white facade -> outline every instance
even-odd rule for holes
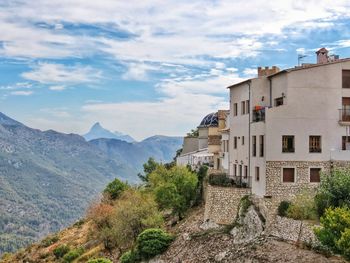
[[[283,162],[281,169],[291,166],[296,169],[295,181],[299,180],[298,168],[295,162],[309,162],[310,166],[323,167],[330,161],[350,161],[350,151],[343,149],[343,136],[349,135],[348,127],[348,119],[340,122],[339,109],[346,108],[343,104],[345,100],[350,100],[350,88],[343,88],[343,78],[344,70],[350,70],[350,62],[349,59],[287,70],[268,76],[262,76],[234,85],[230,87],[230,133],[229,176],[234,177],[241,177],[251,181],[252,192],[260,196],[269,195],[269,182],[279,180],[274,178],[267,180],[267,165],[278,162]],[[283,136],[293,136],[294,152],[283,152],[282,148]],[[310,152],[311,140],[317,141],[316,145],[320,145],[320,152]],[[257,120],[255,112],[260,113]],[[292,185],[288,183],[281,183],[281,187],[287,184]],[[243,107],[249,104],[249,110]],[[276,105],[283,100],[283,105]],[[343,116],[349,114],[343,111]],[[263,111],[266,115],[263,119]],[[309,136],[318,137],[313,139]]]

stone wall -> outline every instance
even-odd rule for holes
[[[243,196],[251,194],[251,190],[246,188],[224,187],[214,186],[208,185],[206,188],[206,198],[204,220],[207,221],[209,220],[218,224],[231,224],[235,220],[240,200]]]

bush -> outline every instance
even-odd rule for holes
[[[147,229],[140,234],[137,239],[138,250],[141,256],[142,257],[146,259],[151,258],[164,252],[169,246],[173,240],[173,237],[161,229]]]
[[[129,187],[128,184],[125,183],[116,178],[111,182],[110,182],[104,190],[103,193],[110,199],[114,200],[118,198],[121,194],[124,191]]]
[[[226,174],[225,173],[221,173],[219,174],[210,174],[209,177],[209,184],[214,186],[218,186],[229,187],[234,185],[234,181],[232,179],[228,178]]]
[[[316,195],[315,200],[316,205],[319,216],[322,216],[327,207],[340,207],[345,206],[350,207],[350,169],[343,169],[341,170],[337,170],[333,171],[331,175],[321,175],[321,183],[318,191]]]
[[[286,217],[287,215],[287,211],[289,207],[291,204],[291,202],[289,201],[283,201],[279,204],[278,209],[278,215],[282,217]]]
[[[140,257],[137,250],[130,250],[126,252],[120,257],[120,262],[123,263],[133,263],[138,262],[140,261]]]
[[[305,190],[306,191],[303,191],[294,198],[292,202],[289,206],[287,210],[287,216],[296,220],[316,220],[317,218],[316,208],[315,206],[314,197],[310,192]]]
[[[61,258],[66,254],[69,252],[70,248],[66,245],[61,245],[57,247],[53,250],[53,253],[57,259],[60,258]]]
[[[113,217],[115,210],[113,206],[109,204],[103,203],[93,203],[89,208],[87,212],[87,218],[92,220],[96,225],[99,229],[101,229],[110,225],[111,218]]]
[[[70,263],[71,262],[75,259],[77,258],[84,253],[84,249],[82,248],[76,248],[78,249],[74,249],[65,254],[63,257],[64,262]]]
[[[324,214],[320,219],[321,227],[314,230],[317,237],[322,244],[330,248],[333,252],[338,253],[345,255],[349,255],[349,248],[348,244],[350,243],[350,212],[349,208],[327,208]]]
[[[49,236],[42,240],[40,245],[43,247],[48,247],[55,243],[59,240],[59,237],[56,235],[52,235],[54,236]]]
[[[87,262],[90,263],[113,263],[112,261],[106,258],[98,258],[96,259],[91,259]]]

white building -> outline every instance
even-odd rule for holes
[[[347,142],[349,142],[350,108],[350,59],[339,59],[335,56],[329,58],[327,49],[322,49],[317,52],[317,64],[310,64],[281,71],[276,67],[262,69],[258,67],[258,77],[230,86],[230,117],[229,176],[233,178],[239,183],[243,183],[250,186],[252,193],[262,196],[286,196],[294,194],[304,187],[314,187],[318,185],[320,171],[332,169],[333,166],[347,166],[350,162],[350,151]]]

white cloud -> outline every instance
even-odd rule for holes
[[[33,91],[26,91],[20,90],[22,91],[13,91],[10,93],[11,95],[20,96],[29,96],[33,94]]]
[[[257,68],[245,68],[243,71],[244,76],[247,78],[252,78],[257,76]]]
[[[40,63],[35,66],[33,70],[28,72],[22,73],[21,76],[26,79],[38,82],[44,84],[68,84],[85,83],[94,82],[98,81],[101,77],[101,71],[92,68],[88,66],[66,66],[62,64]]]
[[[66,87],[62,85],[59,85],[55,86],[50,86],[49,89],[53,91],[62,91],[66,89]]]

